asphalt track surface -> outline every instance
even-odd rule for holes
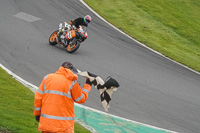
[[[189,70],[145,48],[139,44],[120,33],[96,16],[77,0],[0,0],[0,63],[22,78],[38,87],[44,75],[55,72],[64,61],[71,61],[79,70],[86,70],[96,74],[105,79],[107,76],[111,76],[121,83],[118,91],[114,93],[110,106],[109,113],[118,116],[158,127],[182,133],[200,133],[200,75]],[[90,14],[93,18],[88,28],[88,39],[82,43],[80,47],[76,53],[72,54],[67,53],[65,49],[48,45],[48,39],[50,34],[57,29],[60,22],[69,21],[77,17],[86,15]],[[83,105],[102,111],[104,111],[100,101],[98,91],[93,88],[86,103]],[[82,85],[85,80],[80,78],[80,82]]]

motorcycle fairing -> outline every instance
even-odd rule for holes
[[[70,31],[65,34],[66,39],[69,40],[74,37],[76,37],[76,35],[75,30],[72,30]]]

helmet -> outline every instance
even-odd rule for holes
[[[84,21],[86,25],[87,24],[90,23],[92,18],[90,17],[92,16],[87,15],[84,17]]]

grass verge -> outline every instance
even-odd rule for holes
[[[200,8],[200,0],[169,0],[165,1],[155,0],[148,1],[144,0],[108,0],[84,0],[86,3],[108,21],[117,27],[137,40],[168,57],[189,67],[195,70],[200,72],[200,14],[199,16]]]
[[[35,119],[34,114],[33,116],[34,102],[34,93],[28,88],[24,86],[9,75],[6,71],[1,68],[0,69],[0,102],[0,133],[28,133],[39,133],[38,128],[38,123]],[[77,123],[75,123],[75,133],[90,133],[90,131],[89,131]]]

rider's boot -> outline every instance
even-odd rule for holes
[[[69,40],[66,40],[65,44],[64,45],[66,48],[69,43]]]
[[[56,40],[57,42],[61,42],[60,35],[61,37],[62,32],[58,32],[57,35]]]

